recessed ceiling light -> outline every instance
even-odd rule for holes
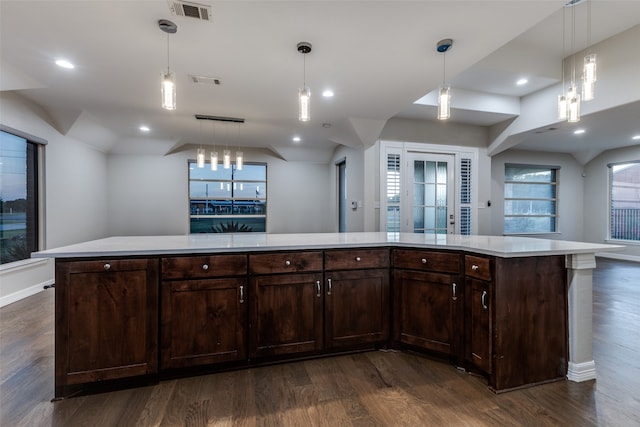
[[[523,85],[527,84],[528,83],[528,79],[524,78],[522,78],[518,80],[517,79],[516,84],[520,86]]]
[[[632,137],[632,140],[640,140],[640,135],[636,135]]]
[[[141,125],[139,128],[140,131],[145,132],[149,132],[150,130],[150,128],[149,127],[145,125]]]
[[[60,66],[60,67],[68,69],[72,69],[76,67],[69,61],[62,59],[60,59],[55,61],[56,65]]]
[[[583,129],[576,129],[574,132],[574,134],[581,134],[585,133],[585,130]]]
[[[295,136],[291,139],[295,142],[300,142],[301,140],[302,139],[298,136]]]
[[[332,90],[328,89],[326,90],[324,90],[322,94],[324,98],[325,97],[332,97],[334,96],[334,92]]]

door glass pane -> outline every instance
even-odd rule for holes
[[[425,203],[425,185],[416,183],[415,185],[414,183],[414,206],[423,206]]]
[[[424,218],[424,209],[421,207],[415,207],[414,210],[414,229],[422,229],[425,227]]]
[[[436,227],[436,209],[435,207],[431,207],[429,208],[425,208],[426,213],[425,224],[425,228],[427,228],[432,229]]]
[[[426,163],[425,183],[426,182],[431,183],[435,183],[436,181],[436,162],[433,162],[429,161],[424,163]]]
[[[447,202],[447,189],[446,184],[438,184],[437,187],[437,206],[445,206],[446,208]]]
[[[424,169],[424,161],[415,161],[414,164],[414,182],[418,183],[422,183],[425,182]]]
[[[440,183],[446,183],[447,181],[447,163],[445,162],[437,162],[437,182]]]
[[[428,206],[435,206],[436,202],[436,185],[434,184],[427,184],[426,187],[426,200],[424,204]]]
[[[447,225],[447,211],[446,206],[444,207],[440,207],[436,208],[437,210],[437,219],[436,228],[441,229],[439,230],[444,230],[444,233],[446,233]]]

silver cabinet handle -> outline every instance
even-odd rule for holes
[[[422,258],[421,260],[422,264],[427,264],[428,260],[426,258]]]
[[[485,299],[486,301],[487,292],[485,291],[483,291],[481,298],[481,303],[483,307],[485,310],[489,308],[487,307]]]
[[[104,265],[104,269],[108,271],[109,269],[110,271],[111,265],[109,263],[105,263]]]
[[[479,270],[479,266],[474,264],[473,264],[471,268],[473,271],[477,271]]]
[[[321,285],[319,280],[317,281],[316,282],[316,288],[317,292],[316,293],[316,297],[321,297]]]
[[[203,264],[202,269],[206,271],[209,269],[209,265],[207,264]]]
[[[244,287],[245,286],[241,285],[239,287],[239,303],[244,303]]]
[[[289,260],[285,260],[285,264],[286,266],[290,266],[291,265],[291,261]]]
[[[331,295],[332,293],[332,280],[330,277],[328,280],[327,278],[328,284],[328,290],[327,295]]]
[[[359,257],[355,257],[355,261],[357,262],[360,262],[361,261],[361,257],[357,256]]]
[[[457,300],[457,296],[456,291],[457,285],[458,284],[454,283],[452,285],[452,298],[453,300]]]

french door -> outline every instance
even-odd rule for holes
[[[456,232],[455,223],[455,155],[444,154],[416,153],[410,153],[406,156],[407,162],[405,169],[405,182],[409,184],[406,189],[405,208],[400,210],[403,214],[401,221],[401,231],[406,232],[429,234],[452,234]]]

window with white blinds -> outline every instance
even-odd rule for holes
[[[472,178],[472,160],[468,158],[462,158],[460,162],[460,189],[459,222],[459,232],[463,235],[470,235],[472,228]]]
[[[400,232],[400,183],[401,179],[400,170],[400,154],[387,154],[386,175],[386,226],[388,232]]]

